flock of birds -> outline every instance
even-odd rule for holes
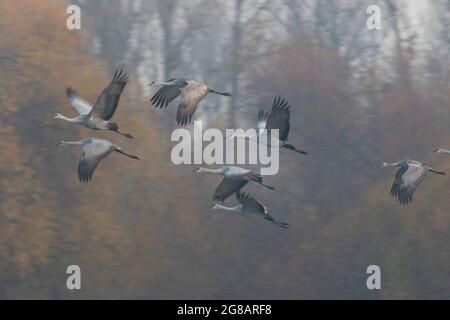
[[[117,109],[121,95],[129,79],[127,73],[122,70],[116,70],[110,84],[102,91],[94,105],[82,98],[77,91],[71,88],[66,88],[66,94],[70,105],[80,114],[73,119],[57,113],[54,118],[81,125],[93,130],[109,130],[132,140],[132,134],[121,132],[117,123],[111,120]],[[224,166],[218,169],[198,168],[193,172],[214,174],[223,176],[223,180],[214,191],[213,200],[222,203],[234,193],[239,204],[233,207],[226,207],[216,202],[210,209],[220,209],[236,213],[245,216],[260,216],[274,224],[286,229],[290,224],[273,219],[265,206],[247,193],[241,192],[242,188],[250,182],[259,184],[270,190],[276,190],[273,186],[264,184],[262,175],[240,167],[232,166]],[[200,102],[210,93],[231,97],[230,93],[213,89],[203,82],[178,78],[164,82],[154,81],[149,85],[161,87],[151,97],[150,102],[157,108],[166,108],[170,102],[179,97],[178,109],[176,119],[178,125],[188,125],[192,120],[194,114]],[[76,141],[61,141],[59,146],[74,145],[83,147],[78,166],[78,175],[80,182],[85,183],[91,181],[95,170],[100,162],[110,154],[116,152],[133,159],[140,160],[137,156],[127,153],[118,145],[106,139],[92,137]],[[423,163],[413,160],[403,160],[398,162],[382,163],[379,167],[398,167],[390,193],[394,197],[402,204],[409,204],[415,191],[425,178],[428,172],[445,176],[445,172],[437,171]],[[298,149],[287,141],[290,128],[290,107],[287,101],[281,97],[275,97],[271,111],[258,110],[258,129],[265,129],[269,135],[271,129],[279,129],[279,147],[307,155],[305,151]],[[434,151],[440,154],[450,154],[450,150],[440,148]],[[240,137],[236,133],[231,138]],[[262,135],[254,138],[260,140]]]

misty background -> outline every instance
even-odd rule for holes
[[[442,0],[280,0],[276,1],[258,0],[128,0],[64,1],[0,0],[0,151],[0,298],[75,299],[275,299],[350,298],[377,299],[450,298],[450,158],[431,153],[438,147],[450,147],[449,58],[449,2]],[[231,91],[233,97],[208,96],[202,101],[194,118],[204,121],[204,128],[255,127],[258,107],[269,111],[274,95],[282,95],[291,103],[291,143],[310,153],[306,158],[287,151],[280,151],[280,173],[265,180],[278,189],[275,193],[251,184],[244,188],[262,202],[276,218],[290,223],[290,230],[283,230],[261,219],[251,219],[207,210],[220,177],[192,174],[193,166],[175,166],[170,159],[170,135],[175,126],[176,101],[161,111],[149,104],[149,82],[183,76],[204,81],[215,88]],[[131,132],[136,139],[130,141],[110,132],[95,131],[51,119],[54,114],[76,115],[66,101],[64,88],[71,85],[93,104],[100,91],[108,84],[115,69],[123,67],[131,76],[114,119],[124,132]],[[80,149],[58,149],[59,140],[76,140],[91,136],[109,139],[142,159],[134,162],[113,154],[100,164],[90,185],[80,185],[76,173]],[[412,204],[404,207],[388,195],[396,171],[376,167],[381,161],[395,161],[407,158],[423,161],[449,175],[443,177],[430,175],[417,191]],[[69,291],[66,287],[66,267],[73,264],[81,266],[82,291]],[[366,286],[366,266],[378,264],[382,272],[382,289],[369,291]],[[66,7],[72,3],[81,7],[81,30],[66,29]],[[366,25],[368,5],[380,6],[382,30],[369,30]]]

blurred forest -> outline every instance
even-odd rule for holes
[[[4,156],[0,160],[0,298],[75,299],[103,298],[174,299],[275,299],[350,298],[377,299],[450,298],[450,158],[431,153],[437,147],[450,147],[449,4],[443,0],[281,0],[277,1],[257,0],[133,0],[23,1],[1,0],[0,5],[0,147]],[[174,166],[170,159],[170,133],[175,127],[176,103],[161,111],[150,106],[148,82],[181,76],[202,80],[233,93],[233,98],[209,96],[203,101],[196,116],[210,128],[255,127],[257,108],[269,109],[274,95],[283,95],[291,104],[291,142],[309,152],[307,158],[281,151],[280,174],[266,178],[278,191],[271,192],[255,186],[245,187],[278,218],[291,224],[290,230],[282,230],[261,219],[250,219],[207,211],[219,177],[193,175],[193,166]],[[52,120],[53,113],[75,114],[66,101],[64,87],[73,86],[92,103],[110,80],[113,70],[122,67],[132,75],[115,117],[122,130],[133,133],[135,140]],[[91,184],[81,186],[75,173],[80,149],[60,150],[56,144],[61,140],[76,140],[91,136],[108,138],[142,159],[136,162],[113,155],[101,163]],[[420,160],[448,173],[447,177],[431,176],[419,187],[412,205],[402,206],[388,195],[395,171],[376,167],[381,161],[394,161],[406,158]],[[82,271],[82,291],[66,290],[66,266],[78,264]],[[366,268],[373,263],[382,269],[382,290],[369,291],[366,286]],[[66,8],[71,2],[80,6],[82,14],[81,30],[66,29]],[[366,8],[373,3],[380,6],[382,30],[368,30]]]

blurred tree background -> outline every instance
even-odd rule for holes
[[[144,298],[239,298],[291,299],[310,298],[448,298],[450,294],[450,214],[450,178],[430,175],[419,189],[411,206],[401,206],[388,195],[395,171],[377,168],[378,162],[411,158],[425,162],[450,174],[450,158],[431,153],[437,146],[450,147],[449,58],[449,8],[446,1],[366,0],[230,0],[170,0],[20,1],[4,0],[0,2],[0,147],[4,155],[0,159],[0,298]],[[269,109],[274,95],[284,95],[291,104],[291,141],[311,153],[307,158],[281,151],[280,173],[266,179],[278,189],[274,193],[251,185],[245,188],[265,204],[276,217],[292,224],[290,230],[282,230],[264,221],[207,211],[218,177],[192,175],[193,166],[174,166],[169,158],[176,103],[161,112],[149,105],[149,82],[182,76],[206,81],[214,87],[231,91],[233,98],[208,96],[195,116],[209,128],[254,127],[258,108]],[[107,132],[97,132],[53,120],[53,113],[74,114],[66,101],[64,87],[73,86],[92,102],[109,81],[113,70],[122,67],[132,75],[115,117],[123,130],[134,133],[135,140],[127,140]],[[75,140],[90,136],[108,138],[142,159],[135,162],[113,155],[99,165],[92,184],[80,185],[75,174],[80,149],[59,150],[59,140]],[[65,288],[67,265],[78,264],[82,271],[82,291],[70,291]],[[374,292],[366,289],[366,268],[375,263],[382,269],[382,290]],[[66,9],[70,2],[81,6],[82,31],[66,29]],[[368,30],[366,8],[373,3],[380,6],[382,30]]]

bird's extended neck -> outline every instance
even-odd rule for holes
[[[403,161],[400,161],[396,162],[384,162],[379,166],[382,167],[392,167],[399,166],[402,162]]]
[[[216,208],[219,209],[226,210],[224,211],[229,211],[237,213],[242,213],[242,205],[240,205],[233,207],[229,207],[218,204],[216,204]]]
[[[58,113],[59,114],[56,114],[54,118],[64,120],[71,123],[81,123],[82,121],[82,120],[80,116],[72,118],[70,118]]]
[[[158,81],[156,80],[152,82],[148,85],[151,86],[163,86],[170,85],[170,82]]]
[[[450,154],[450,150],[441,148],[440,148],[435,151],[436,153],[445,154]]]
[[[83,145],[85,143],[86,139],[82,139],[84,140],[74,141],[61,141],[59,144],[59,146],[72,146],[77,145],[75,146]]]
[[[206,168],[202,167],[199,167],[196,172],[201,173],[208,173],[213,174],[222,175],[224,171],[223,172],[223,168],[213,169]]]

